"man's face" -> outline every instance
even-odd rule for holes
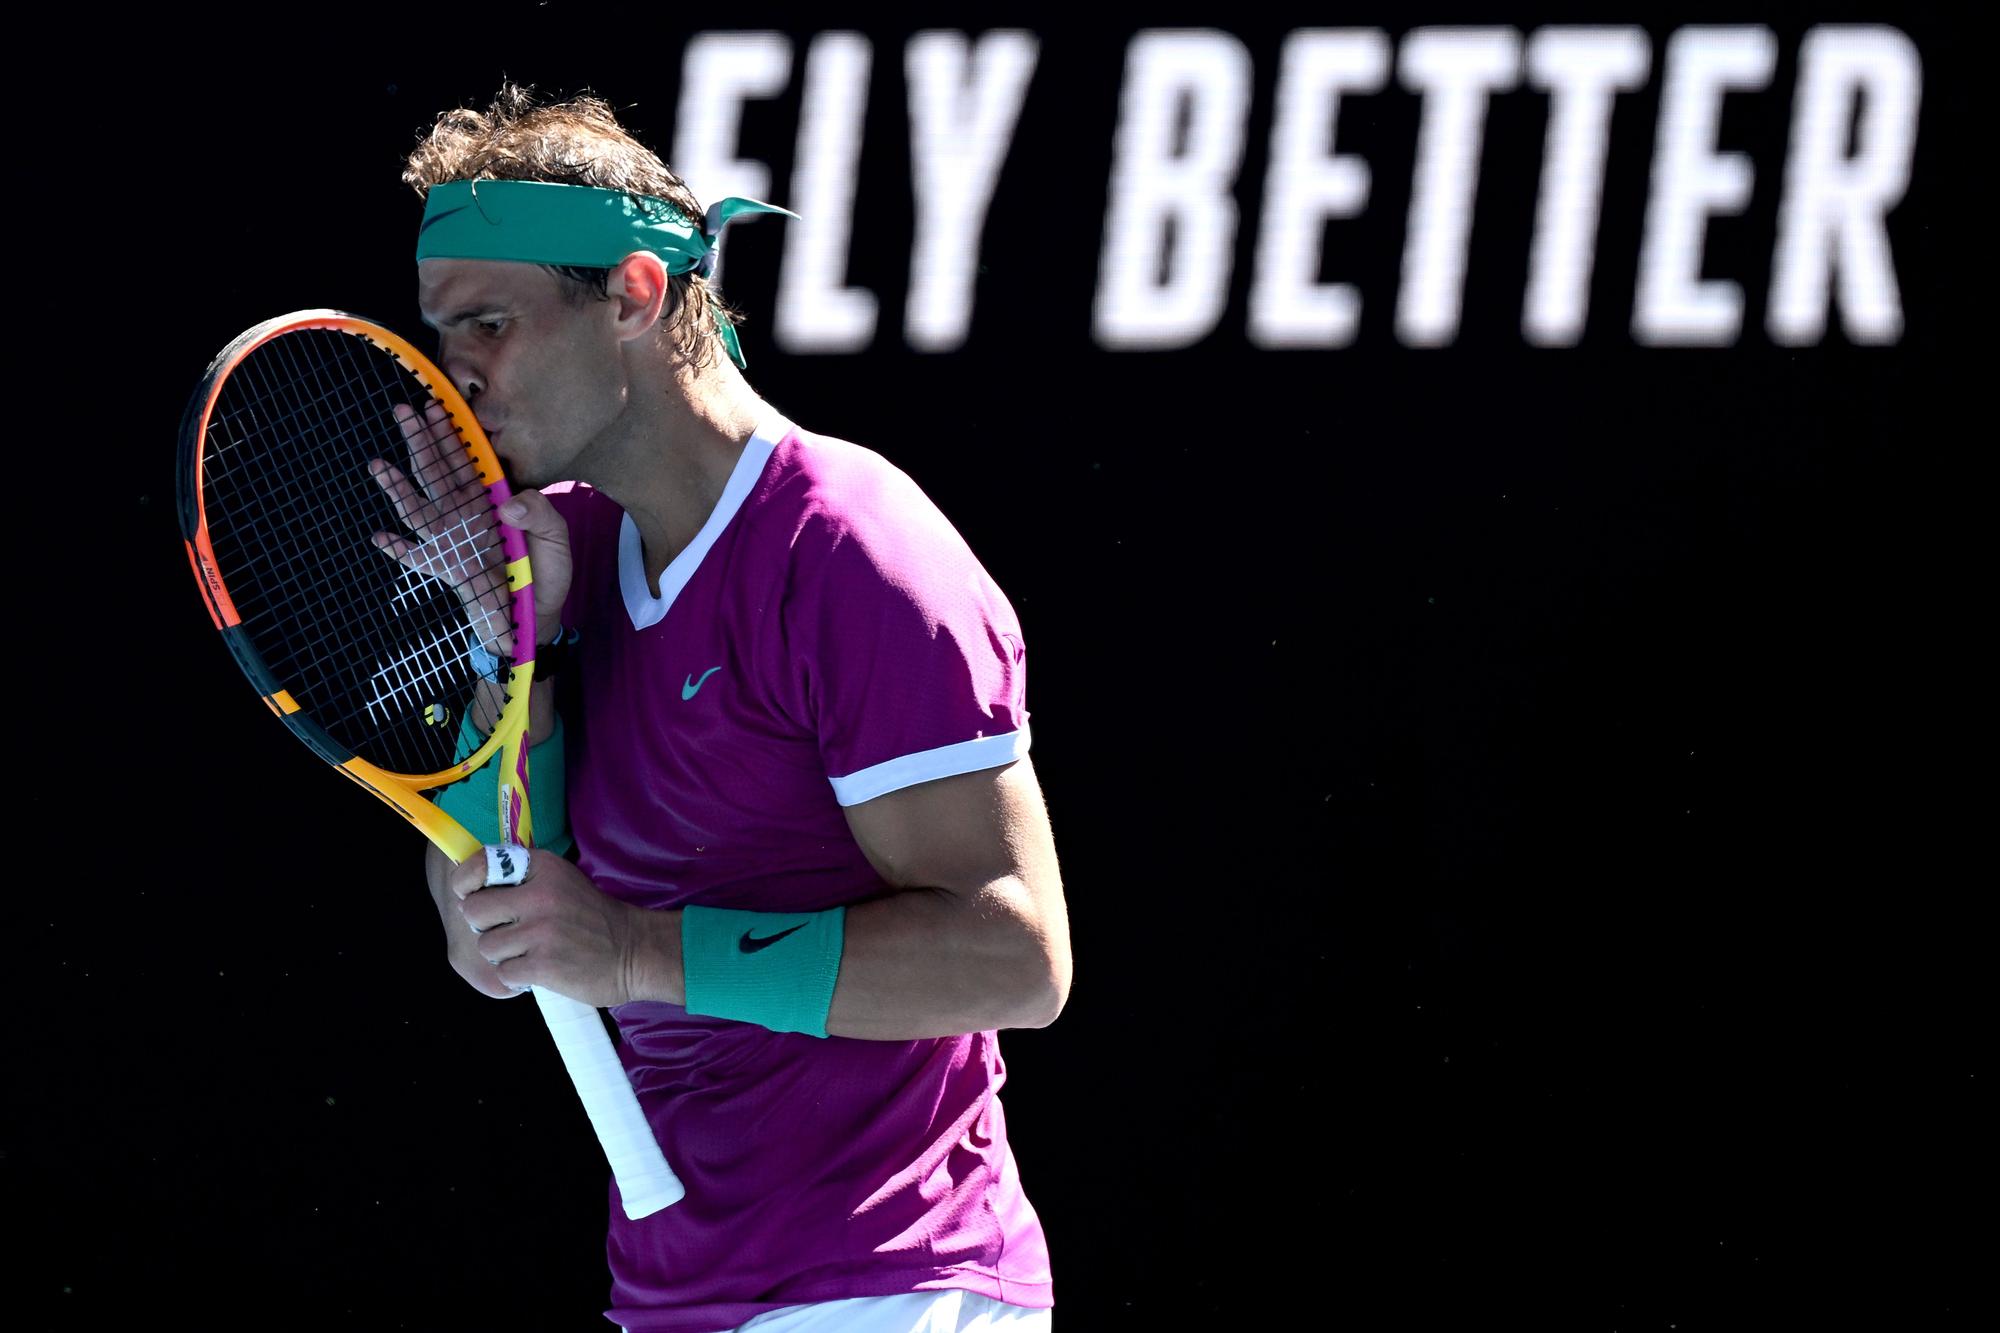
[[[516,486],[542,486],[579,476],[578,459],[623,411],[627,394],[625,367],[612,323],[613,302],[567,300],[556,275],[531,263],[426,258],[419,265],[419,304],[425,322],[439,331],[439,364],[466,397]]]

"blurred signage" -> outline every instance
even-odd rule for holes
[[[1240,252],[1250,266],[1242,336],[1261,348],[1340,348],[1356,340],[1363,295],[1355,284],[1321,277],[1327,224],[1368,213],[1378,175],[1408,173],[1401,266],[1391,288],[1394,339],[1405,347],[1444,347],[1457,339],[1489,111],[1499,98],[1537,94],[1548,108],[1539,161],[1502,188],[1535,194],[1518,328],[1529,345],[1575,346],[1586,324],[1609,154],[1651,152],[1628,335],[1645,346],[1733,346],[1746,332],[1742,284],[1703,272],[1709,222],[1745,212],[1759,172],[1782,176],[1761,326],[1772,344],[1803,347],[1825,341],[1833,324],[1853,344],[1895,344],[1905,323],[1887,221],[1909,187],[1922,83],[1919,50],[1905,33],[1883,25],[1821,25],[1798,40],[1784,156],[1765,161],[1719,146],[1725,103],[1769,91],[1780,64],[1780,39],[1767,26],[1681,26],[1658,40],[1638,26],[1299,29],[1284,36],[1276,68],[1259,70],[1242,38],[1221,30],[1138,31],[1124,49],[1118,100],[1103,218],[1053,218],[1051,200],[1036,200],[1047,229],[1099,253],[1089,318],[1096,343],[1109,350],[1173,349],[1199,343],[1223,322]],[[1036,85],[1041,39],[1027,31],[917,32],[902,45],[914,215],[903,328],[881,329],[878,294],[847,280],[864,120],[877,43],[857,32],[823,32],[802,43],[778,32],[697,33],[686,48],[671,162],[703,199],[735,193],[785,202],[804,217],[786,228],[773,334],[791,352],[857,352],[898,333],[914,349],[948,352],[964,343],[975,317],[978,255],[1024,106],[1063,90]],[[1353,101],[1396,91],[1419,99],[1413,159],[1374,163],[1337,145],[1342,111]],[[782,94],[802,80],[792,173],[786,189],[739,144],[743,105]],[[1659,105],[1648,143],[1612,143],[1617,99],[1645,92]],[[1259,79],[1274,81],[1270,133],[1251,142],[1249,108]],[[1257,198],[1238,198],[1247,158],[1265,154]],[[877,134],[898,123],[876,107]]]

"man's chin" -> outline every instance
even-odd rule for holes
[[[496,455],[501,465],[504,474],[516,489],[532,486],[537,487],[545,483],[538,481],[522,465],[507,454],[496,449]]]

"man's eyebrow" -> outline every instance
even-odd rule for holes
[[[486,304],[463,309],[441,320],[434,320],[426,313],[419,312],[422,322],[433,329],[442,330],[466,321],[499,314],[502,310],[498,305]]]

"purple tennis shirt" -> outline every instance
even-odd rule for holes
[[[751,438],[706,526],[663,573],[657,597],[646,579],[637,528],[610,498],[582,484],[550,488],[570,527],[576,567],[563,619],[584,635],[576,657],[582,716],[567,719],[569,814],[581,868],[606,894],[653,909],[706,906],[798,913],[850,904],[888,892],[854,840],[841,809],[923,781],[1003,765],[1028,752],[1024,645],[1013,609],[949,522],[907,476],[871,451],[775,422]],[[624,1062],[663,1150],[688,1187],[684,1201],[637,1222],[611,1207],[612,1320],[632,1330],[724,1330],[781,1305],[960,1287],[1028,1308],[1053,1304],[1047,1245],[1009,1150],[999,1092],[1006,1076],[995,1031],[912,1042],[819,1039],[691,1014],[669,1003],[633,1003],[615,1010]]]

